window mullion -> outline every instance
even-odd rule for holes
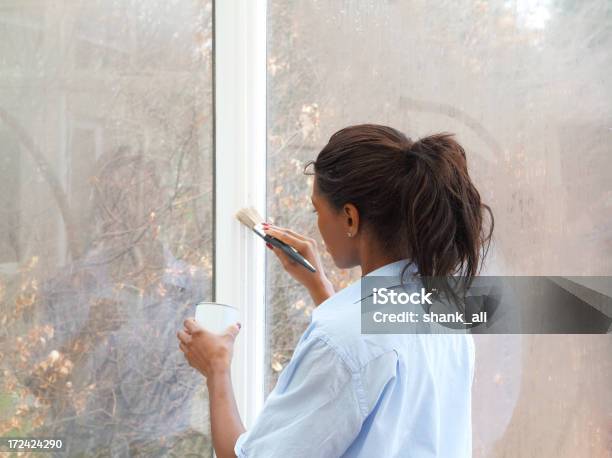
[[[244,206],[253,206],[265,217],[266,169],[266,0],[225,0],[215,2],[215,44],[215,297],[216,301],[236,305],[241,311],[242,328],[236,343],[232,368],[232,378],[239,410],[246,428],[250,427],[263,406],[264,386],[265,316],[265,247],[261,240],[239,223],[233,215]]]

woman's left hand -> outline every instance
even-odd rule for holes
[[[239,323],[229,326],[221,335],[210,332],[199,326],[193,318],[189,318],[184,321],[185,330],[178,331],[179,347],[183,352],[189,364],[203,374],[207,379],[220,374],[226,374],[230,372],[234,343],[240,329]]]

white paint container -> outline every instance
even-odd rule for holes
[[[209,331],[220,335],[225,329],[239,321],[239,312],[237,308],[233,306],[225,304],[212,302],[200,302],[196,305],[195,320],[200,326]]]

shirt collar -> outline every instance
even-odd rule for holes
[[[339,291],[315,308],[312,313],[312,319],[316,320],[322,313],[326,313],[327,310],[331,311],[341,304],[351,305],[360,302],[363,298],[361,288],[361,278]],[[396,277],[393,284],[399,284],[399,276],[406,265],[411,264],[406,270],[410,274],[416,273],[417,269],[416,265],[411,263],[410,259],[405,258],[382,266],[366,274],[365,277],[375,276],[392,277]]]
[[[411,262],[409,258],[405,258],[385,265],[378,268],[372,271],[364,276],[393,276],[397,275],[399,276],[405,266]],[[415,264],[411,264],[407,269],[408,272],[413,273],[417,271]]]

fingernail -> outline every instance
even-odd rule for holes
[[[239,322],[237,322],[237,325],[240,330],[241,328],[241,323]]]
[[[270,243],[266,242],[266,246],[271,249],[273,249],[273,247]]]
[[[261,224],[265,227],[271,226],[270,225],[270,224],[266,222],[265,222]]]

